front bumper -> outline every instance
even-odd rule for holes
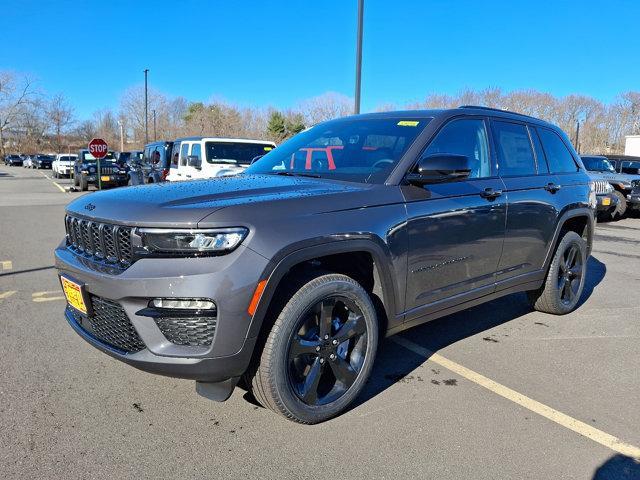
[[[103,175],[100,182],[104,185],[115,185],[122,186],[128,184],[128,175],[124,174],[119,174],[117,175]],[[86,176],[88,183],[97,185],[99,182],[99,176],[95,174],[91,174]],[[108,176],[108,180],[104,179]]]
[[[597,212],[606,212],[611,211],[615,209],[619,202],[618,198],[612,194],[601,194],[596,196],[597,200]]]
[[[68,250],[64,241],[55,251],[56,267],[59,273],[68,276],[85,286],[87,294],[117,302],[121,306],[146,348],[134,353],[125,353],[99,340],[80,325],[68,306],[65,315],[68,322],[77,333],[93,346],[113,357],[144,371],[173,377],[191,379],[204,382],[220,382],[242,375],[249,364],[257,338],[248,338],[251,316],[246,312],[259,278],[267,263],[265,258],[242,246],[230,254],[218,257],[192,258],[147,258],[139,260],[118,275],[101,269],[84,257]],[[158,297],[167,298],[201,297],[213,299],[217,307],[217,321],[212,342],[209,346],[184,346],[171,343],[162,333],[153,318],[137,314],[148,305],[149,299]]]

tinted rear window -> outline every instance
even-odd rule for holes
[[[537,128],[551,173],[565,173],[578,171],[578,167],[574,160],[572,155],[558,134],[546,128]]]
[[[492,128],[495,140],[498,159],[498,171],[501,176],[517,176],[532,175],[536,174],[536,166],[532,148],[528,132],[525,125],[499,121],[493,121]]]
[[[273,146],[260,143],[220,142],[205,142],[206,156],[207,163],[237,163],[243,165],[249,165],[254,158],[258,156],[264,155],[273,149]]]

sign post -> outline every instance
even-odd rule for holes
[[[97,167],[98,185],[98,189],[101,190],[101,186],[102,182],[101,175],[100,160],[106,156],[108,152],[108,146],[106,141],[100,138],[94,138],[89,142],[88,147],[89,152],[93,157],[97,159]]]

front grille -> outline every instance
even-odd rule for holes
[[[595,186],[595,193],[598,194],[603,194],[608,193],[609,188],[609,184],[607,181],[603,180],[597,180],[594,182]]]
[[[111,175],[117,173],[118,173],[118,169],[113,167],[107,167],[101,166],[100,171],[100,175]]]
[[[79,326],[89,334],[103,343],[127,353],[136,353],[146,348],[143,342],[122,307],[118,303],[96,296],[91,296],[92,316],[87,316],[83,315],[71,309],[75,319]]]
[[[168,341],[177,345],[188,346],[207,346],[211,345],[215,331],[216,323],[216,317],[160,317],[154,319],[158,327],[161,331]]]
[[[131,242],[132,227],[128,227],[86,220],[67,215],[65,219],[68,247],[78,252],[82,253],[96,260],[119,264],[125,266],[131,263],[133,255],[133,250]]]

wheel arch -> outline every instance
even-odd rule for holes
[[[286,280],[300,271],[329,270],[335,273],[343,273],[357,278],[368,292],[380,297],[385,318],[381,319],[381,336],[389,320],[395,319],[398,294],[396,290],[397,282],[394,282],[393,269],[389,252],[373,239],[338,240],[286,250],[275,256],[264,270],[261,280],[267,280],[247,333],[249,338],[259,335],[270,313],[270,308],[281,289],[285,288]],[[364,272],[360,275],[353,275],[354,271],[363,265],[359,262],[368,262],[367,257],[371,262],[372,284],[361,281],[368,272]],[[339,259],[345,259],[346,255],[357,256],[356,264],[340,265]]]
[[[573,231],[577,233],[584,239],[587,244],[587,249],[588,255],[590,255],[592,246],[595,225],[594,218],[594,213],[592,209],[584,207],[567,210],[561,215],[557,223],[553,238],[547,251],[544,264],[544,271],[548,269],[563,231]]]

